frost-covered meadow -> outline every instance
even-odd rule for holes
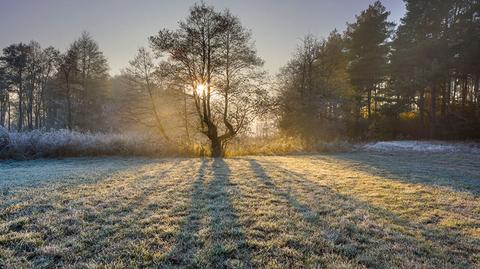
[[[335,154],[258,157],[242,157],[227,159],[175,158],[71,158],[54,160],[4,161],[0,165],[0,268],[117,268],[136,267],[238,268],[261,267],[273,268],[312,267],[345,268],[475,268],[480,266],[480,155],[470,153],[448,152],[431,153],[391,151],[359,151]]]

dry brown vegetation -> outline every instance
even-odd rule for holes
[[[0,183],[0,268],[62,267],[69,268],[181,267],[194,268],[242,268],[255,267],[278,268],[300,267],[355,268],[472,268],[480,266],[480,157],[472,154],[401,154],[358,153],[273,157],[245,157],[229,159],[199,159],[189,158],[151,159],[129,158],[46,160],[1,163]]]

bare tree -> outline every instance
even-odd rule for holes
[[[47,104],[46,95],[46,89],[49,82],[51,81],[58,70],[58,64],[60,53],[58,50],[52,47],[48,47],[42,51],[40,64],[41,64],[40,70],[39,81],[38,89],[36,98],[35,119],[35,128],[45,127],[46,121]]]
[[[71,130],[73,126],[72,98],[72,82],[77,71],[77,58],[76,51],[70,48],[67,52],[59,57],[59,72],[61,77],[64,84],[64,93],[66,104],[67,124],[67,128]]]
[[[27,56],[26,83],[26,107],[27,125],[29,130],[32,130],[34,126],[33,123],[34,115],[35,95],[39,87],[40,81],[40,75],[42,71],[41,61],[43,52],[41,47],[39,43],[35,41],[31,41],[28,46],[29,46],[29,50]]]
[[[162,30],[157,35],[150,38],[153,49],[168,62],[162,66],[167,66],[179,81],[186,87],[190,88],[196,111],[199,118],[200,131],[210,140],[212,156],[217,157],[222,156],[229,140],[245,129],[257,110],[262,107],[261,104],[266,100],[267,92],[262,86],[263,73],[258,71],[263,62],[258,58],[249,32],[243,28],[238,19],[231,15],[229,11],[217,12],[213,8],[202,3],[191,8],[189,17],[184,21],[179,23],[179,27],[176,31]]]
[[[138,115],[138,106],[141,106],[143,102],[138,102],[135,109],[130,108],[130,112],[135,115],[135,120],[141,120],[145,118],[145,114],[151,112],[153,115],[156,127],[165,140],[170,141],[170,139],[166,132],[156,103],[155,92],[159,88],[155,80],[154,75],[156,68],[152,57],[148,51],[144,48],[140,48],[137,54],[133,60],[129,62],[130,66],[125,69],[124,74],[127,79],[134,90],[138,88],[139,92],[134,93],[148,99],[148,110],[141,109],[140,115]]]

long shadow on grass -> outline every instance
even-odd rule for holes
[[[206,198],[204,182],[205,174],[208,163],[206,159],[203,159],[196,178],[193,183],[191,193],[190,209],[188,210],[188,214],[179,230],[180,230],[175,239],[176,243],[171,250],[166,256],[165,262],[158,267],[162,268],[177,267],[195,267],[196,260],[195,259],[195,255],[203,245],[203,241],[199,238],[197,234],[202,225],[201,221],[206,207]]]
[[[382,176],[387,176],[391,179],[408,183],[418,183],[427,185],[448,187],[457,191],[468,192],[476,196],[480,196],[480,156],[472,154],[452,153],[445,154],[433,153],[395,153],[394,155],[385,153],[356,152],[331,155],[332,158],[342,162],[352,164],[364,172],[376,174]],[[313,161],[319,157],[312,157]]]
[[[239,222],[239,218],[232,204],[231,195],[235,195],[239,192],[230,184],[230,169],[223,159],[219,158],[215,158],[212,165],[214,178],[210,181],[207,189],[208,197],[208,209],[211,226],[211,247],[208,258],[210,265],[214,268],[251,268],[250,255],[244,233]]]
[[[176,244],[168,255],[165,263],[160,265],[161,268],[177,267],[220,268],[250,268],[250,256],[246,247],[246,241],[242,230],[238,221],[238,217],[234,210],[230,196],[230,191],[232,191],[229,180],[230,171],[226,163],[221,159],[214,159],[211,167],[213,171],[213,178],[207,184],[204,179],[207,162],[204,158],[198,175],[193,184],[192,189],[191,207],[176,238]],[[201,238],[198,234],[203,225],[202,220],[206,215],[208,218],[209,231],[206,238]]]
[[[52,190],[63,192],[70,191],[80,185],[92,185],[102,181],[107,180],[126,171],[139,169],[143,167],[154,163],[158,163],[158,160],[152,159],[132,159],[114,158],[102,159],[94,158],[90,159],[82,158],[70,158],[63,160],[46,160],[14,161],[14,171],[7,170],[5,174],[0,177],[0,181],[4,181],[9,177],[21,177],[23,181],[14,186],[4,187],[0,186],[0,219],[13,216],[9,216],[1,211],[11,205],[27,201],[34,197],[42,197],[44,193],[48,193]],[[42,213],[53,209],[47,197],[28,208],[28,215],[32,211],[41,211]],[[16,171],[16,166],[21,166],[20,172]],[[30,163],[34,163],[33,168],[28,167]],[[61,167],[60,171],[56,171],[59,165]],[[23,190],[16,194],[17,189]],[[17,215],[22,215],[20,211]],[[112,166],[109,162],[113,162]]]
[[[181,162],[177,159],[170,167],[160,170],[154,176],[141,173],[124,186],[116,188],[114,180],[108,185],[112,188],[108,196],[101,196],[97,197],[97,193],[92,189],[87,195],[72,199],[62,198],[63,188],[55,189],[53,194],[35,194],[33,198],[40,196],[39,200],[21,210],[15,214],[5,215],[10,220],[27,216],[27,224],[17,225],[8,231],[17,233],[28,232],[32,230],[41,234],[44,245],[54,245],[63,240],[66,242],[75,241],[74,245],[69,247],[68,251],[72,253],[82,253],[80,261],[92,260],[111,246],[111,237],[123,238],[123,236],[129,236],[131,240],[137,239],[140,235],[137,221],[152,212],[145,210],[145,202],[150,194],[154,191],[154,183],[172,171],[173,167]],[[39,245],[31,245],[20,256],[30,257],[32,264],[36,267],[44,267],[47,263],[49,268],[76,262],[70,255],[49,255],[38,251]],[[113,174],[91,182],[85,183],[71,184],[72,189],[79,185],[95,187],[94,183],[108,179],[117,177],[121,180],[120,174]],[[63,216],[59,218],[52,218],[36,223],[42,214],[50,214]],[[9,246],[12,250],[18,248],[25,248],[23,242],[19,241]],[[147,181],[149,187],[142,188],[133,185]],[[61,202],[63,207],[51,205],[57,201]],[[131,196],[130,190],[135,190],[135,196]],[[129,231],[128,235],[124,235],[124,231]],[[134,166],[140,169],[144,166]],[[123,220],[136,220],[125,222]],[[134,169],[131,165],[128,169]],[[88,205],[89,201],[93,204]]]
[[[72,230],[72,227],[103,227],[93,232],[89,232],[79,240],[83,249],[89,251],[85,251],[82,259],[87,260],[92,259],[99,255],[105,248],[109,247],[109,242],[113,236],[120,239],[128,236],[128,241],[133,241],[142,239],[141,227],[139,226],[138,221],[146,218],[153,213],[145,204],[149,196],[156,191],[153,185],[156,181],[160,180],[173,171],[174,167],[180,164],[183,160],[175,160],[171,166],[161,170],[153,175],[142,175],[137,177],[124,187],[126,191],[121,193],[117,191],[112,193],[116,199],[112,201],[108,199],[104,201],[100,200],[94,200],[100,203],[94,206],[99,211],[90,211],[83,208],[79,208],[84,212],[83,218],[69,219],[60,225],[63,238],[77,235],[79,231]],[[150,181],[149,185],[144,187],[140,188],[140,183]],[[129,190],[135,190],[135,196],[128,192]]]
[[[472,266],[472,254],[480,251],[477,240],[440,229],[432,229],[413,224],[400,218],[389,211],[374,207],[358,200],[342,195],[327,187],[319,185],[299,174],[292,172],[277,165],[269,163],[270,167],[276,171],[280,171],[288,176],[283,184],[287,183],[287,187],[291,189],[299,189],[303,192],[314,192],[316,201],[319,206],[330,210],[316,210],[311,206],[301,203],[296,197],[298,190],[286,191],[278,185],[274,181],[266,172],[264,168],[254,160],[250,159],[250,164],[257,177],[262,183],[271,188],[272,192],[285,200],[314,227],[322,230],[325,239],[333,245],[333,251],[350,259],[354,260],[367,266],[376,268],[398,266],[399,260],[429,260],[434,266],[445,267],[453,266],[464,268]],[[355,214],[355,210],[365,209],[377,218],[385,220],[408,232],[403,234],[395,230],[385,230],[373,223],[369,225],[362,224],[364,216]],[[418,239],[408,234],[415,231],[419,231],[423,238]],[[394,254],[397,264],[392,264],[388,256]]]

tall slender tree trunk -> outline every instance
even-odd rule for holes
[[[70,130],[72,130],[73,126],[72,125],[73,122],[72,117],[72,106],[70,90],[70,84],[68,78],[66,82],[67,92],[66,96],[67,106],[67,128]]]
[[[419,105],[420,119],[420,123],[422,127],[422,130],[425,125],[424,119],[425,109],[425,101],[424,90],[422,90],[420,91],[419,100]]]
[[[454,79],[452,95],[451,96],[450,104],[451,106],[455,104],[456,102],[456,97],[458,82],[458,78],[455,77]]]
[[[45,103],[45,99],[46,98],[42,97],[42,104],[41,121],[41,125],[42,127],[46,127],[47,123],[46,125],[47,111],[47,104]]]
[[[452,78],[450,75],[448,82],[447,92],[446,105],[446,114],[449,110],[450,111],[451,102],[452,86]]]
[[[149,78],[147,76],[146,81],[147,85],[146,85],[148,93],[149,93],[150,103],[151,104],[154,115],[156,122],[157,127],[160,133],[165,139],[165,140],[169,142],[170,140],[169,136],[167,135],[162,123],[160,116],[158,112],[153,93]]]
[[[367,96],[367,114],[369,120],[371,117],[371,105],[372,93],[371,89],[368,89]]]
[[[28,113],[27,120],[28,118],[27,124],[28,122],[28,128],[29,130],[33,130],[33,105],[34,101],[33,92],[33,87],[32,88],[29,92],[28,104],[28,108],[27,115]]]
[[[435,83],[434,82],[431,88],[431,94],[430,107],[431,105],[430,112],[430,137],[433,138],[436,134],[436,104],[437,88],[437,84]]]
[[[449,90],[448,88],[450,83],[449,82],[447,83],[443,83],[442,87],[441,98],[441,109],[440,115],[441,113],[441,118],[444,119],[445,117],[446,111],[446,107],[447,99],[446,101],[447,95],[447,91]]]
[[[35,129],[39,129],[41,127],[40,124],[40,109],[39,105],[41,104],[37,103],[35,107],[34,122]]]
[[[464,78],[462,90],[461,94],[462,102],[461,104],[463,112],[465,112],[466,105],[467,101],[468,89],[468,78],[467,74]]]
[[[0,102],[0,126],[4,127],[5,125],[5,121],[6,105],[5,100],[6,98],[7,97],[2,95]]]
[[[188,117],[187,100],[187,96],[186,89],[184,89],[184,117],[185,131],[186,135],[187,145],[189,145],[191,144],[189,131],[188,122]]]
[[[9,98],[9,96],[7,100],[8,104],[8,131],[11,131],[11,106]]]
[[[475,80],[475,90],[474,88],[475,96],[475,102],[476,102],[474,106],[475,106],[475,113],[477,120],[480,116],[480,88],[479,90],[480,84],[480,75],[476,75]]]
[[[18,94],[19,92],[18,109],[19,113],[18,118],[18,123],[17,130],[20,131],[23,129],[23,116],[24,118],[23,111],[23,89],[22,76],[22,72],[20,72],[19,75],[20,79],[19,84]]]

